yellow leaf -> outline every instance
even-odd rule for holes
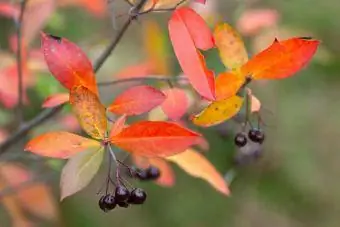
[[[70,96],[70,102],[82,128],[83,128],[85,132],[94,138],[99,139],[104,139],[107,128],[107,123],[105,107],[101,104],[97,96],[84,86],[76,86],[71,89]]]
[[[206,181],[210,184],[217,190],[222,193],[226,195],[230,193],[227,185],[225,181],[221,175],[209,161],[202,155],[196,151],[192,149],[187,149],[186,151],[179,154],[173,156],[167,157],[167,160],[174,162],[189,174],[195,177],[200,178]]]
[[[230,98],[212,102],[209,106],[204,109],[201,113],[192,117],[192,122],[198,126],[207,127],[219,124],[231,118],[238,113],[241,107],[243,102],[243,98],[240,97],[235,95]]]
[[[160,28],[157,22],[149,20],[150,21],[145,21],[144,32],[143,31],[144,37],[144,42],[145,50],[149,59],[153,65],[155,71],[154,73],[162,75],[169,75],[170,71],[168,67],[168,60],[167,62],[168,55],[168,51],[166,48],[165,37]]]
[[[183,2],[183,4],[187,2],[188,0],[185,1],[181,0],[147,0],[147,1],[144,5],[142,12],[152,9],[152,8],[156,10],[159,9],[170,9],[176,7],[178,4]],[[139,0],[128,0],[131,4],[135,5],[139,3],[141,1]]]
[[[219,51],[221,60],[225,66],[231,70],[237,69],[239,68],[248,61],[248,55],[243,42],[240,36],[230,25],[224,23],[219,25],[215,27],[214,34],[215,44]]]

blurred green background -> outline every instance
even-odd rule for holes
[[[245,37],[247,47],[253,54],[263,40],[273,40],[274,35],[304,36],[309,35],[322,41],[319,51],[307,68],[288,80],[253,83],[251,87],[265,109],[262,116],[268,125],[265,129],[266,137],[263,156],[260,160],[236,170],[236,177],[231,186],[232,195],[228,197],[219,194],[204,181],[190,177],[175,165],[176,183],[173,188],[164,188],[152,183],[132,183],[143,187],[148,193],[148,201],[142,206],[132,207],[128,209],[117,209],[105,215],[97,206],[99,198],[96,194],[105,176],[105,168],[86,189],[58,205],[60,209],[60,217],[58,221],[50,222],[37,221],[38,226],[67,226],[71,227],[114,226],[130,226],[147,227],[160,226],[199,227],[211,226],[246,227],[303,227],[336,227],[340,225],[340,184],[338,179],[340,171],[340,139],[340,119],[340,81],[338,77],[340,73],[340,0],[217,0],[216,14],[235,27],[242,13],[250,9],[270,8],[278,12],[279,18],[275,26]],[[79,7],[59,8],[52,16],[44,31],[70,39],[84,49],[91,59],[95,59],[117,31],[113,29],[110,17],[98,18]],[[170,13],[144,15],[130,27],[119,46],[98,74],[98,81],[102,81],[113,77],[114,73],[127,66],[135,64],[146,58],[142,46],[142,25],[144,20],[157,20],[163,31],[167,32],[166,23]],[[209,140],[210,148],[207,156],[221,173],[226,173],[231,167],[232,158],[236,151],[233,144],[233,136],[239,127],[233,123],[231,127],[226,126],[226,136],[220,136],[221,127],[202,130]],[[52,76],[41,75],[35,88],[30,91],[31,104],[25,113],[27,120],[39,113],[41,103],[47,95],[62,90]],[[6,49],[8,36],[13,32],[13,21],[1,18],[0,23],[1,32],[0,36],[1,46]],[[18,146],[12,149],[14,153],[18,152],[17,160],[21,161],[34,168],[36,161],[21,153],[22,146],[18,142]],[[104,101],[109,103],[116,88],[109,88],[101,92]],[[11,226],[6,210],[0,209],[1,226]],[[10,120],[10,111],[1,110],[0,121],[6,126]],[[215,53],[208,53],[209,66],[220,67],[220,63],[216,61]],[[123,2],[116,0],[116,13],[125,13],[127,9]],[[58,201],[58,177],[53,178],[55,196]],[[178,73],[179,69],[175,59],[171,57],[172,61],[174,75]],[[121,26],[126,17],[117,18],[117,28]],[[36,133],[44,131],[43,126]],[[38,38],[34,45],[39,46]],[[48,122],[45,127],[50,127]]]

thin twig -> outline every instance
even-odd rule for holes
[[[129,78],[114,80],[110,81],[102,82],[97,83],[98,86],[110,86],[122,83],[137,81],[145,81],[149,80],[154,81],[163,81],[167,82],[170,81],[187,80],[187,77],[177,77],[159,76],[149,76],[147,77],[141,77]]]
[[[17,45],[17,49],[16,60],[17,64],[18,82],[18,99],[17,114],[17,118],[19,123],[19,127],[22,125],[23,121],[23,72],[22,63],[23,65],[22,58],[22,34],[23,20],[26,7],[28,0],[21,0],[20,7],[20,12],[18,20],[16,22]]]
[[[18,140],[29,132],[33,128],[39,125],[45,121],[52,117],[61,111],[63,104],[54,108],[45,110],[43,111],[33,119],[26,124],[21,127],[3,142],[0,146],[0,156],[13,145],[17,143]],[[94,64],[94,71],[97,72],[110,55],[115,49],[130,25],[133,18],[129,18],[128,20],[108,47],[107,47]],[[143,7],[147,0],[141,0],[136,7],[137,12]]]

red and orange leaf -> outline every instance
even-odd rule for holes
[[[190,82],[196,91],[202,96],[209,100],[215,100],[215,90],[214,73],[207,68],[205,63],[204,58],[196,48],[197,42],[201,48],[204,42],[197,38],[195,43],[192,33],[192,29],[188,27],[192,23],[187,21],[189,17],[185,14],[192,14],[192,10],[187,8],[182,8],[174,11],[169,21],[168,28],[170,37],[174,51],[181,67],[184,73],[189,79]],[[199,30],[198,31],[202,28],[203,31],[207,29],[204,27],[208,25],[204,24],[199,24],[203,27],[194,27]],[[197,14],[197,18],[203,19]]]
[[[118,134],[122,131],[125,126],[126,119],[126,115],[123,115],[121,116],[116,120],[112,126],[110,133],[109,139],[110,138]]]
[[[164,90],[163,91],[167,97],[165,101],[162,103],[161,107],[163,111],[168,117],[169,119],[174,120],[178,120],[185,114],[187,110],[189,105],[189,101],[187,95],[183,89],[177,88],[172,88]]]
[[[216,46],[219,51],[220,57],[224,65],[231,70],[237,69],[248,61],[248,55],[243,42],[240,36],[229,24],[224,23],[217,26],[214,31],[214,37]]]
[[[57,217],[56,203],[53,198],[53,194],[48,186],[42,182],[38,182],[30,184],[22,188],[21,186],[26,183],[31,182],[34,178],[33,174],[28,170],[22,166],[15,164],[9,163],[5,163],[0,166],[0,172],[1,176],[11,188],[17,189],[14,194],[17,200],[21,206],[31,213],[41,218],[48,219],[53,219]]]
[[[163,103],[166,98],[165,94],[158,90],[150,86],[144,85],[140,85],[142,86],[137,86],[129,88],[118,96],[108,108],[109,111],[116,114],[137,115],[145,113]]]
[[[97,96],[93,93],[87,88],[83,86],[76,86],[71,90],[70,95],[70,102],[81,126],[86,133],[94,138],[99,139],[104,139],[107,129],[107,125],[106,112],[105,107],[101,103]]]
[[[42,33],[42,46],[45,60],[50,71],[57,80],[64,86],[70,90],[73,87],[77,85],[82,85],[86,87],[95,94],[98,94],[95,77],[91,63],[83,51],[75,44],[66,39]]]
[[[69,94],[67,93],[57,93],[59,94],[54,94],[46,98],[44,102],[43,103],[42,107],[45,108],[50,108],[58,106],[65,103],[69,101]]]
[[[34,138],[27,143],[25,147],[25,151],[29,151],[38,155],[56,158],[66,159],[84,150],[89,147],[96,146],[100,147],[100,143],[94,140],[88,139],[71,133],[60,131],[50,132],[38,136]]]
[[[111,143],[126,151],[130,152],[133,154],[148,157],[164,157],[173,155],[182,152],[191,146],[198,143],[201,135],[175,123],[156,121],[142,121],[135,123],[124,129],[117,135],[110,138]]]
[[[180,166],[181,168],[189,174],[195,177],[200,178],[206,181],[214,187],[218,191],[228,196],[230,192],[226,183],[223,177],[207,159],[202,155],[196,151],[192,149],[187,149],[185,152],[169,157],[166,159],[173,162]]]
[[[217,76],[215,84],[216,90],[216,100],[220,100],[232,97],[236,94],[244,83],[246,78],[239,74],[230,72],[223,72]]]
[[[243,66],[242,65],[241,71],[244,76],[250,75],[255,79],[281,79],[286,78],[292,76],[297,72],[303,68],[311,59],[315,53],[319,45],[320,41],[303,37],[298,38],[293,38],[281,41],[275,40],[273,44],[269,47],[263,51],[256,55],[251,59]]]

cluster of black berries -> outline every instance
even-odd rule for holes
[[[255,143],[261,144],[264,142],[265,136],[264,132],[262,130],[254,128],[253,128],[249,130],[248,134],[248,138]],[[234,139],[234,142],[236,146],[240,147],[244,147],[247,143],[248,139],[246,134],[242,132],[238,133],[237,133]]]
[[[130,191],[125,187],[120,185],[116,187],[114,195],[112,194],[108,194],[101,197],[99,201],[99,207],[105,212],[107,212],[114,209],[117,205],[120,207],[127,208],[131,203],[131,205],[142,204],[144,203],[147,197],[146,193],[143,189],[139,188],[134,188],[134,189]]]
[[[151,166],[147,167],[149,168],[143,169],[134,169],[132,174],[133,176],[134,177],[142,181],[157,180],[160,176],[160,171],[157,167]]]

